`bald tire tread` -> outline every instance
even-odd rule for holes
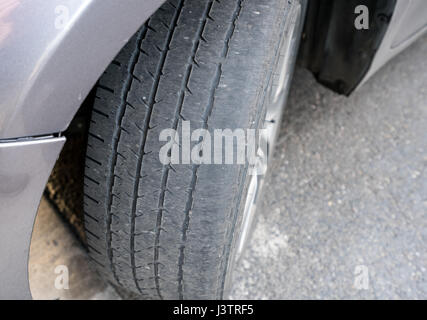
[[[228,271],[230,253],[236,240],[247,181],[247,167],[243,165],[198,165],[194,164],[162,165],[159,159],[159,150],[166,142],[159,142],[160,131],[167,128],[180,130],[183,120],[190,121],[192,130],[199,128],[216,129],[255,128],[260,127],[266,88],[271,75],[282,24],[288,8],[288,1],[255,0],[187,1],[172,0],[166,2],[141,28],[125,46],[100,78],[92,111],[85,166],[85,192],[84,197],[85,227],[90,255],[99,272],[109,281],[146,298],[163,299],[216,299],[224,297],[225,276]]]

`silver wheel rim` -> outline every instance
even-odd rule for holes
[[[289,90],[294,65],[302,26],[302,5],[298,2],[294,2],[291,6],[289,17],[291,18],[286,21],[284,31],[279,44],[279,54],[275,63],[275,68],[267,92],[267,102],[265,118],[264,120],[265,126],[260,134],[260,147],[257,151],[257,157],[255,167],[256,174],[251,175],[250,179],[243,211],[241,230],[236,246],[233,264],[240,260],[242,256],[251,232],[257,207],[257,203],[260,197],[266,174],[268,167],[269,161],[272,157],[283,111]]]

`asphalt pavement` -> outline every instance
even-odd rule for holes
[[[297,68],[277,148],[254,236],[242,261],[237,268],[231,298],[240,299],[427,299],[427,59],[427,37],[424,37],[389,63],[361,88],[348,98],[340,96],[317,84],[309,72]]]

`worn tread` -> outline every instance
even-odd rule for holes
[[[157,157],[161,144],[158,140],[160,131],[165,128],[180,129],[183,119],[191,121],[192,128],[246,128],[258,125],[267,80],[271,72],[266,66],[275,58],[273,52],[288,1],[250,0],[219,1],[215,0],[170,0],[165,3],[136,34],[122,50],[103,74],[98,83],[88,138],[85,177],[85,198],[84,205],[90,254],[101,273],[111,281],[127,289],[151,298],[170,299],[220,298],[228,253],[231,245],[233,225],[238,209],[236,202],[243,190],[244,168],[236,166],[162,165]]]

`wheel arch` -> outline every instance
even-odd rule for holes
[[[4,28],[0,35],[0,57],[3,62],[0,77],[0,140],[43,135],[64,131],[99,77],[114,57],[140,26],[165,0],[128,0],[125,5],[122,1],[108,0],[37,0],[29,2],[22,2],[15,0],[6,0],[0,6],[0,23]]]

